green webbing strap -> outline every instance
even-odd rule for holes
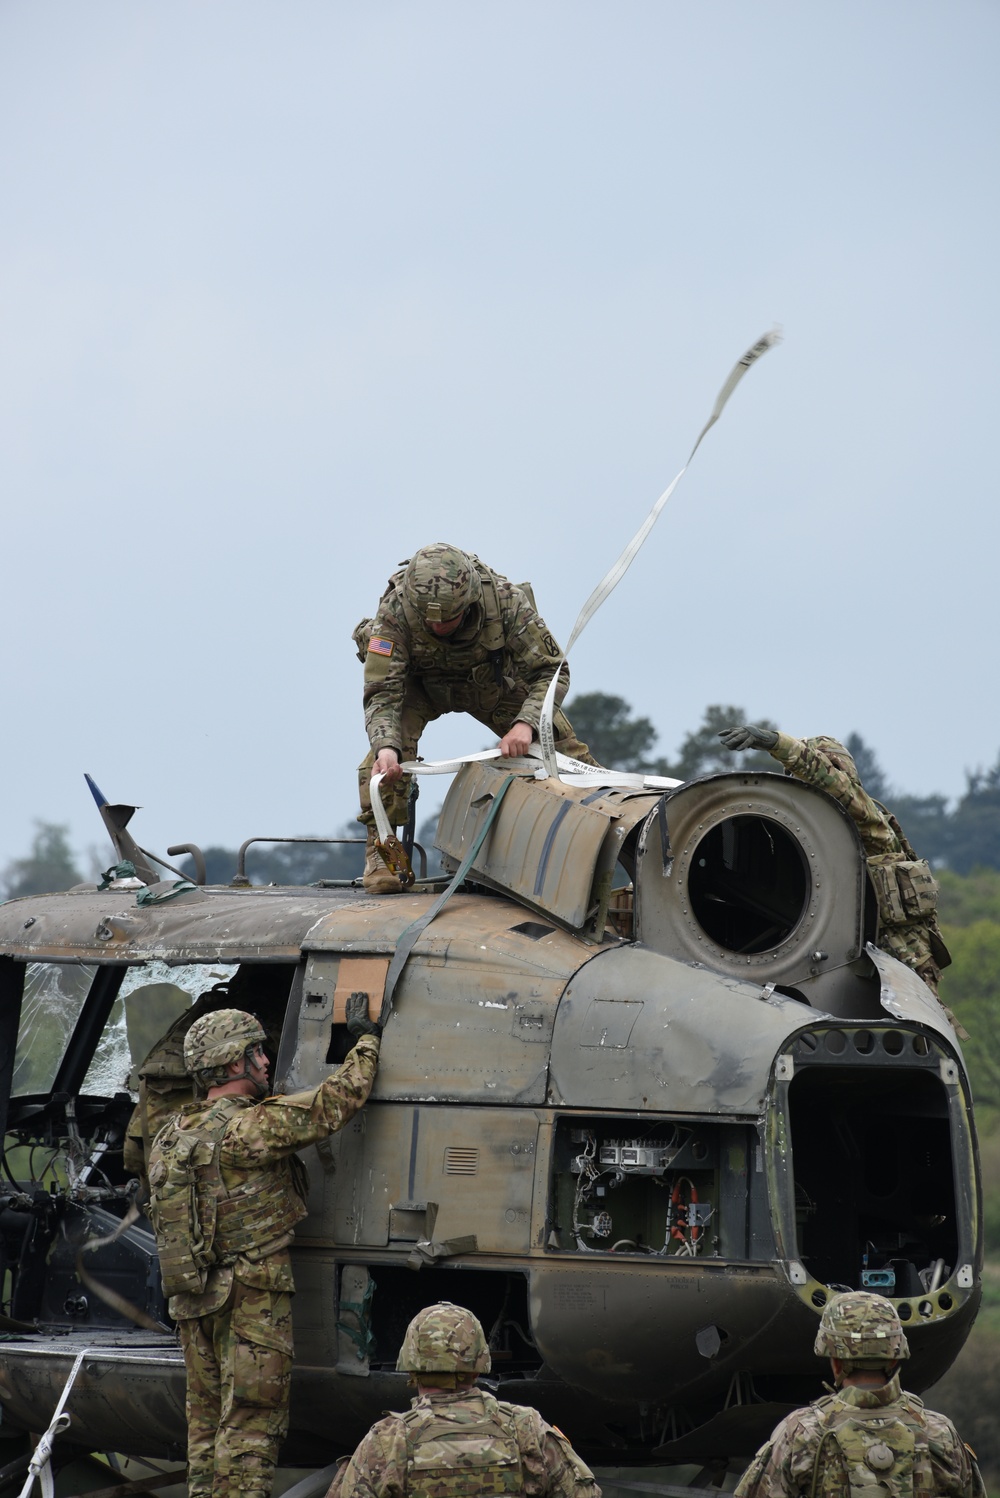
[[[375,1349],[375,1338],[371,1330],[370,1317],[371,1304],[377,1283],[370,1276],[360,1301],[339,1300],[339,1311],[352,1313],[358,1323],[354,1328],[338,1318],[336,1325],[337,1330],[345,1333],[355,1344],[355,1355],[362,1363]]]
[[[816,1498],[817,1493],[821,1459],[826,1441],[832,1435],[836,1441],[835,1429],[828,1427],[823,1433],[817,1446],[813,1466],[809,1494],[809,1498]]]
[[[379,1023],[384,1027],[391,1013],[394,990],[408,958],[420,935],[436,917],[455,891],[462,885],[485,839],[508,788],[516,777],[509,773],[494,795],[492,805],[468,852],[450,883],[426,913],[404,929],[399,938],[387,973]]]

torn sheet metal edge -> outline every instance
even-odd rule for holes
[[[896,1020],[929,1025],[938,1033],[962,1056],[961,1047],[942,1004],[918,975],[909,967],[871,943],[866,943],[866,953],[876,967],[880,981],[880,1004]]]

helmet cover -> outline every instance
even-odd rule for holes
[[[454,620],[481,597],[481,584],[474,562],[467,554],[446,543],[434,543],[417,551],[410,560],[403,575],[402,586],[406,601],[425,623],[439,623]]]
[[[408,1326],[397,1362],[397,1370],[415,1373],[486,1373],[491,1369],[491,1358],[481,1324],[474,1314],[466,1309],[448,1302],[440,1302],[418,1312]]]
[[[889,1364],[909,1357],[908,1343],[895,1307],[884,1297],[865,1291],[850,1291],[833,1296],[824,1309],[814,1345],[815,1355],[846,1361],[870,1360],[880,1364]]]
[[[259,1021],[252,1015],[236,1008],[223,1008],[204,1015],[192,1024],[184,1039],[184,1061],[189,1074],[220,1074],[212,1080],[224,1080],[226,1066],[231,1062],[238,1061],[249,1047],[265,1040],[265,1032]]]

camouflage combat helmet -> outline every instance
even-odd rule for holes
[[[397,1371],[416,1373],[485,1373],[491,1370],[491,1358],[481,1324],[474,1314],[462,1307],[443,1301],[422,1310],[412,1319],[407,1329],[397,1363]]]
[[[870,1361],[880,1366],[909,1357],[909,1346],[895,1307],[885,1298],[869,1292],[852,1291],[835,1295],[824,1309],[814,1347],[817,1356],[855,1362]]]
[[[405,599],[425,623],[438,623],[454,619],[479,600],[482,591],[479,576],[473,560],[467,554],[446,543],[435,543],[418,550],[410,560],[403,575],[402,586]]]
[[[823,753],[833,762],[836,767],[860,784],[860,777],[853,757],[842,742],[830,736],[821,735],[809,738],[805,741],[808,747]]]
[[[192,1024],[184,1039],[184,1061],[188,1072],[211,1084],[226,1080],[226,1067],[231,1062],[238,1061],[250,1047],[265,1040],[265,1031],[257,1019],[247,1012],[232,1008],[222,1008],[204,1015]]]

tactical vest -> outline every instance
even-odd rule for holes
[[[920,924],[925,926],[935,962],[940,969],[950,966],[952,959],[939,930],[936,916],[938,895],[938,886],[927,861],[918,858],[895,815],[880,803],[876,803],[900,844],[901,852],[869,856],[867,862],[882,925],[888,927],[902,927]]]
[[[831,1445],[837,1448],[849,1487],[850,1498],[935,1498],[936,1489],[927,1436],[920,1414],[921,1403],[912,1396],[905,1396],[906,1402],[869,1408],[857,1407],[835,1396],[816,1407],[821,1417],[821,1433],[813,1467],[812,1491],[816,1498],[838,1498],[843,1492],[843,1480],[829,1460],[821,1465],[821,1458]]]
[[[445,1419],[426,1406],[415,1408],[400,1417],[405,1431],[407,1464],[405,1485],[407,1498],[479,1498],[479,1494],[522,1498],[525,1492],[518,1441],[510,1409],[489,1396],[483,1396],[484,1411],[482,1420],[465,1423]]]
[[[417,674],[475,670],[487,662],[489,679],[499,688],[502,684],[503,653],[506,645],[502,613],[495,574],[473,555],[472,560],[481,584],[481,598],[475,606],[483,617],[474,639],[464,644],[438,638],[428,630],[421,617],[408,601],[402,587],[405,567],[391,576],[380,603],[393,595],[398,601],[409,631],[411,669]],[[376,620],[366,619],[359,623],[352,635],[361,661],[365,659]],[[521,585],[521,591],[525,591],[534,608],[530,585]]]
[[[242,1254],[258,1259],[279,1248],[306,1214],[307,1177],[303,1164],[295,1155],[269,1164],[228,1170],[238,1181],[227,1188],[220,1167],[221,1142],[229,1121],[241,1107],[238,1098],[222,1097],[210,1106],[207,1114],[191,1127],[182,1127],[183,1115],[173,1115],[154,1137],[150,1153],[150,1216],[155,1229],[165,1295],[203,1294],[211,1266],[231,1264]]]

